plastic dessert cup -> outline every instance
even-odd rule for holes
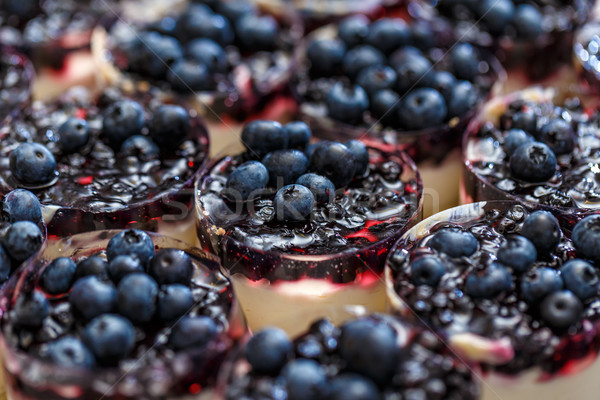
[[[16,112],[31,102],[32,83],[34,79],[35,73],[32,64],[26,57],[10,47],[1,45],[0,50],[2,53],[0,56],[0,121],[8,117],[13,117]]]
[[[149,233],[157,250],[171,248],[185,251],[192,259],[194,267],[194,275],[190,283],[192,290],[206,293],[200,301],[194,296],[199,315],[207,315],[213,318],[218,327],[218,332],[208,344],[179,351],[168,350],[158,331],[152,342],[145,344],[137,339],[138,355],[121,363],[118,367],[73,368],[56,366],[17,346],[19,340],[15,335],[15,326],[11,324],[10,316],[18,298],[35,289],[40,291],[38,278],[49,262],[57,257],[70,257],[76,260],[92,255],[104,256],[108,240],[120,231],[109,230],[81,234],[53,242],[36,258],[32,260],[14,276],[4,288],[1,307],[2,317],[2,334],[0,344],[3,354],[3,366],[9,400],[40,399],[95,399],[101,397],[108,399],[176,399],[192,397],[202,399],[211,399],[219,366],[237,339],[243,334],[245,329],[228,281],[218,270],[219,261],[216,257],[175,239],[166,236]],[[60,313],[50,316],[59,336],[65,332],[69,312],[63,313],[67,320],[60,320]],[[64,304],[67,294],[48,297],[51,307]],[[53,329],[49,326],[40,330]],[[137,335],[144,335],[139,329]]]

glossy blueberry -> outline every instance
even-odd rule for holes
[[[309,126],[305,122],[299,121],[294,121],[286,124],[283,128],[288,137],[288,147],[294,149],[304,149],[309,143],[312,136],[312,132]]]
[[[245,357],[255,372],[262,374],[276,375],[286,363],[288,359],[293,354],[293,347],[291,342],[284,331],[278,328],[265,328],[256,334],[248,341],[245,351]]]
[[[13,259],[18,262],[22,262],[32,256],[38,251],[39,251],[43,243],[43,236],[38,225],[30,221],[19,221],[14,223],[10,226],[1,240],[4,248]]]
[[[554,176],[557,166],[557,160],[553,151],[546,145],[536,141],[523,144],[516,149],[511,156],[509,161],[511,173],[515,178],[530,182],[543,182],[548,180]]]
[[[515,273],[525,273],[537,259],[537,252],[533,243],[523,236],[517,235],[507,237],[507,240],[499,247],[497,255],[498,261],[506,266],[511,267]]]
[[[18,297],[11,317],[13,317],[15,325],[31,328],[37,328],[41,326],[44,320],[49,314],[50,307],[48,301],[43,293],[35,289],[34,291]]]
[[[454,258],[461,257],[469,257],[477,251],[478,245],[477,239],[471,232],[456,228],[451,227],[438,230],[433,236],[428,243],[430,247],[449,256]]]
[[[371,96],[380,90],[393,88],[396,82],[396,72],[391,67],[382,65],[372,65],[362,70],[358,75],[356,82]]]
[[[457,81],[454,75],[447,71],[436,71],[431,74],[431,87],[439,92],[445,99],[447,103],[452,99],[452,91]]]
[[[63,154],[71,154],[76,152],[86,146],[90,138],[90,131],[89,126],[86,120],[78,118],[70,118],[62,124],[58,129],[59,145]]]
[[[78,262],[75,272],[74,280],[87,276],[96,276],[100,279],[104,279],[108,278],[107,269],[107,262],[101,257],[93,255]]]
[[[137,257],[128,255],[120,255],[111,260],[107,267],[108,275],[112,281],[117,285],[126,275],[137,272],[144,272],[144,268],[143,266]]]
[[[368,35],[366,39],[367,43],[383,52],[383,53],[388,54],[395,50],[409,44],[411,37],[411,31],[405,21],[399,18],[381,18],[371,24]]]
[[[369,163],[369,155],[368,150],[365,144],[359,140],[354,139],[346,142],[344,144],[350,151],[354,157],[356,164],[356,169],[355,174],[359,176],[363,175],[366,171]]]
[[[451,56],[453,73],[458,79],[472,81],[479,72],[479,60],[478,55],[474,48],[469,43],[458,43],[452,50]]]
[[[45,292],[53,295],[65,293],[69,290],[74,280],[76,265],[74,261],[67,257],[61,257],[53,260],[44,270],[40,278],[40,285]]]
[[[79,367],[84,368],[89,368],[93,367],[95,363],[93,354],[91,352],[80,340],[73,336],[65,336],[48,343],[46,347],[45,356],[51,363],[60,367],[69,368],[75,368]]]
[[[243,144],[250,153],[251,156],[262,157],[273,151],[288,148],[289,140],[287,133],[279,122],[264,120],[256,120],[246,124],[242,130],[241,139]]]
[[[563,289],[563,280],[558,271],[552,268],[545,267],[542,267],[531,270],[523,276],[521,283],[521,294],[524,300],[531,304],[536,304],[543,300],[548,295]]]
[[[550,121],[541,127],[539,134],[541,134],[539,140],[548,145],[555,155],[561,155],[569,153],[574,149],[576,142],[576,135],[570,123],[561,118],[557,118]]]
[[[152,78],[159,79],[164,79],[170,67],[183,58],[184,53],[180,43],[175,38],[154,32],[150,32],[145,34],[140,42],[142,59],[136,60],[138,65],[134,67],[144,74]]]
[[[567,261],[560,269],[560,270],[566,289],[572,291],[580,300],[584,301],[597,295],[600,287],[600,279],[596,270],[592,265],[585,261],[577,259]]]
[[[315,200],[319,203],[324,204],[330,202],[335,196],[335,186],[328,178],[312,173],[301,175],[296,182],[298,184],[306,187],[313,193]]]
[[[266,51],[271,50],[275,47],[277,38],[279,37],[279,27],[277,21],[272,16],[264,15],[258,15],[248,14],[238,20],[236,26],[237,37],[244,49],[254,51]]]
[[[186,349],[186,348],[203,346],[209,343],[217,334],[217,327],[214,321],[210,318],[206,316],[200,316],[196,317],[185,317],[178,321],[172,329],[169,339],[169,344],[176,350]]]
[[[543,33],[543,17],[540,11],[535,6],[528,4],[521,4],[516,7],[513,23],[520,38],[535,38],[539,36]]]
[[[160,249],[150,261],[148,268],[149,274],[160,284],[173,284],[177,283],[184,284],[189,284],[194,272],[194,267],[190,256],[182,250],[170,248],[171,249]]]
[[[201,38],[191,41],[186,47],[186,53],[190,59],[192,59],[204,65],[212,72],[223,73],[228,70],[229,66],[226,54],[223,48],[213,40],[205,38]]]
[[[362,15],[356,15],[354,16],[348,17],[341,21],[338,26],[338,37],[345,43],[348,48],[354,47],[364,42],[369,34],[370,24],[369,19]]]
[[[392,67],[396,69],[403,64],[412,59],[419,58],[424,58],[427,60],[424,55],[422,51],[417,48],[413,46],[405,46],[393,52],[389,58],[389,63]]]
[[[149,134],[152,139],[160,148],[175,149],[179,147],[183,141],[187,139],[191,129],[191,122],[187,110],[181,106],[175,105],[162,105],[155,110],[149,124]]]
[[[132,100],[121,100],[109,106],[103,113],[103,122],[102,133],[112,146],[116,147],[121,145],[128,137],[140,134],[144,126],[145,120],[144,111],[139,103]]]
[[[424,19],[416,19],[411,25],[411,40],[412,44],[418,48],[423,50],[427,50],[431,48],[435,45],[435,33],[431,22]]]
[[[8,254],[4,248],[0,244],[0,284],[8,280],[12,271],[12,262]]]
[[[578,256],[595,262],[600,262],[600,215],[592,215],[584,218],[576,224],[572,232],[572,239],[576,249]]]
[[[109,262],[120,255],[130,255],[138,257],[141,263],[145,265],[154,254],[154,245],[149,235],[144,231],[133,229],[128,229],[119,233],[111,238],[107,246],[106,252]]]
[[[12,223],[19,221],[30,221],[38,224],[42,218],[41,206],[37,196],[28,190],[22,189],[16,189],[6,194],[2,202],[2,214],[5,221]]]
[[[428,88],[421,88],[413,91],[406,95],[398,112],[399,119],[402,126],[409,130],[417,130],[442,125],[447,115],[447,107],[444,99],[441,94],[434,89]]]
[[[278,150],[268,154],[262,159],[262,163],[267,169],[269,173],[269,185],[272,187],[277,188],[294,183],[299,177],[307,171],[309,165],[309,161],[303,152],[296,150]]]
[[[22,143],[10,153],[9,161],[11,174],[20,182],[27,184],[37,185],[47,183],[53,180],[56,176],[56,161],[54,155],[44,145],[37,143]]]
[[[187,286],[179,284],[175,284],[171,285],[164,285],[158,295],[157,312],[158,317],[164,322],[168,322],[176,320],[187,313],[193,305],[194,301],[191,290]]]
[[[381,396],[378,388],[372,380],[368,379],[361,375],[350,373],[344,373],[337,376],[331,380],[329,394],[327,398],[330,400],[379,400]]]
[[[479,3],[478,10],[479,16],[484,24],[492,34],[498,34],[503,32],[506,26],[508,26],[513,20],[515,12],[515,8],[512,0],[484,0]]]
[[[330,76],[335,74],[341,67],[346,51],[346,46],[343,41],[336,39],[320,39],[310,41],[307,48],[307,55],[311,75],[316,76]]]
[[[342,68],[345,74],[353,79],[357,77],[361,71],[368,67],[383,64],[385,60],[385,56],[380,51],[369,45],[361,45],[347,51],[346,55],[344,56]]]
[[[310,189],[304,186],[296,184],[292,184],[283,187],[277,191],[273,201],[273,206],[275,209],[278,221],[301,221],[307,219],[312,211],[315,203],[315,199]]]
[[[311,400],[321,398],[325,391],[327,384],[327,376],[323,367],[318,363],[312,360],[304,359],[296,359],[285,366],[282,371],[281,376],[285,378],[287,395],[287,400]]]
[[[174,64],[167,74],[167,80],[175,91],[184,93],[200,91],[209,91],[215,88],[215,83],[207,66],[197,61],[191,60],[180,60]]]
[[[405,94],[412,91],[416,88],[430,85],[432,81],[433,69],[430,61],[426,58],[422,56],[413,56],[398,64],[396,68],[397,80],[396,88],[399,94]]]
[[[411,279],[412,283],[418,286],[423,285],[427,285],[432,287],[436,287],[446,271],[443,263],[437,256],[424,256],[418,258],[411,263]]]
[[[121,146],[120,153],[126,157],[133,157],[138,159],[141,161],[149,161],[158,158],[160,154],[160,150],[156,144],[149,137],[141,135],[135,135],[126,139]]]
[[[468,81],[458,81],[452,88],[450,92],[450,98],[447,104],[448,112],[447,116],[450,118],[455,117],[462,117],[470,111],[475,109],[479,96],[476,88]]]
[[[134,327],[129,320],[121,316],[112,314],[104,314],[95,318],[88,323],[83,330],[82,335],[82,339],[84,343],[91,351],[97,360],[103,364],[110,365],[114,365],[131,353],[134,347],[135,341],[135,332]]]
[[[184,35],[188,38],[207,38],[219,43],[222,47],[233,43],[235,37],[233,28],[228,20],[224,16],[217,14],[202,12],[198,12],[188,16],[182,24],[182,31],[185,30]]]
[[[481,270],[471,272],[465,282],[465,292],[473,298],[481,298],[490,299],[496,297],[502,293],[510,290],[512,286],[512,274],[502,265],[497,263],[493,263]]]
[[[243,16],[248,14],[252,14],[256,12],[256,7],[250,2],[246,0],[235,0],[231,1],[217,1],[214,7],[218,13],[226,17],[230,21],[235,21]]]
[[[394,90],[381,90],[373,95],[370,104],[370,110],[372,115],[386,125],[396,126],[398,123],[398,119],[399,109],[401,105],[401,100],[399,95]]]
[[[322,144],[316,148],[311,158],[311,169],[317,173],[330,179],[337,188],[343,188],[348,185],[355,175],[357,167],[357,163],[351,150],[343,144],[335,142],[328,142]]]
[[[522,226],[520,234],[528,239],[533,243],[537,250],[539,255],[545,255],[554,250],[560,241],[561,236],[561,232],[559,224],[556,218],[550,213],[546,211],[535,211],[526,218]]]
[[[92,275],[80,279],[75,282],[69,297],[70,304],[75,312],[86,320],[90,320],[102,314],[112,311],[116,307],[117,291],[113,284],[99,280],[98,277]]]
[[[267,185],[269,181],[269,171],[263,164],[257,161],[249,161],[240,165],[231,173],[226,182],[225,187],[227,191],[227,195],[235,199],[246,200],[252,197],[256,197],[261,189],[264,189]]]
[[[511,128],[516,129],[520,129],[533,136],[537,136],[537,116],[533,110],[527,109],[529,110],[520,111],[514,114],[512,118]]]
[[[540,315],[547,325],[553,328],[561,330],[566,329],[580,320],[582,316],[584,307],[580,299],[570,291],[566,290],[562,290],[549,294],[542,302],[540,306]]]
[[[507,134],[504,140],[503,145],[504,150],[506,154],[510,157],[514,152],[517,148],[526,143],[529,143],[534,141],[533,137],[521,129],[517,129],[513,128]]]
[[[156,310],[156,305],[158,293],[158,285],[150,276],[144,273],[135,272],[127,275],[120,281],[117,290],[117,305],[119,313],[135,323],[147,323],[152,319]]]
[[[347,85],[341,82],[336,82],[327,95],[326,102],[329,116],[334,119],[349,123],[357,123],[363,120],[363,114],[369,107],[369,101],[368,96],[364,89],[358,85]]]

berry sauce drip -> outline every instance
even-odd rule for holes
[[[31,88],[33,77],[33,68],[25,57],[3,46],[0,49],[2,53],[0,56],[0,118],[4,118],[12,112],[31,100]]]

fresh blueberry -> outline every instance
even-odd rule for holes
[[[225,187],[229,196],[235,199],[248,200],[251,196],[255,197],[261,189],[264,189],[267,185],[269,181],[269,171],[263,164],[257,161],[249,161],[240,165],[231,173],[226,182]]]
[[[494,263],[489,265],[485,268],[480,270],[471,272],[465,282],[465,292],[473,298],[479,298],[490,299],[496,297],[502,293],[510,290],[512,286],[512,275],[502,264]]]
[[[428,243],[430,247],[449,256],[454,258],[461,257],[468,257],[472,255],[477,251],[478,245],[477,239],[471,232],[456,228],[451,227],[442,229],[435,233]]]
[[[174,64],[167,74],[167,80],[175,91],[186,93],[200,91],[210,91],[215,87],[215,83],[207,66],[195,60],[180,60]]]
[[[346,53],[346,46],[343,41],[336,39],[320,39],[310,41],[307,48],[307,58],[309,62],[310,73],[314,76],[329,76],[333,75],[341,68],[344,57]]]
[[[555,154],[547,145],[535,141],[523,144],[514,151],[510,158],[510,169],[513,176],[524,181],[531,182],[543,182],[548,180],[554,176],[557,166],[557,160]]]
[[[557,118],[550,121],[540,129],[540,141],[545,143],[551,148],[555,155],[561,155],[570,153],[574,149],[576,142],[576,135],[570,123],[561,118]]]
[[[8,229],[2,239],[2,244],[4,248],[13,259],[18,262],[22,262],[32,256],[38,251],[39,251],[43,243],[43,236],[38,225],[30,221],[19,221],[12,224]]]
[[[354,16],[348,17],[341,21],[338,26],[338,37],[345,43],[348,48],[354,47],[364,42],[369,34],[370,24],[369,19],[362,15],[356,15]]]
[[[245,357],[256,373],[272,375],[276,375],[286,363],[288,359],[293,353],[293,347],[291,342],[284,331],[278,328],[265,328],[253,336],[247,343],[245,353]]]
[[[128,137],[140,134],[144,126],[145,120],[144,111],[142,107],[139,103],[132,100],[122,100],[113,104],[106,109],[103,115],[103,123],[102,132],[112,146],[116,147],[121,145]]]
[[[190,15],[189,14],[181,24],[183,33],[187,38],[208,38],[224,46],[231,44],[235,39],[234,31],[229,21],[222,15],[204,12],[197,12]]]
[[[113,236],[108,243],[106,251],[109,262],[120,255],[130,255],[138,257],[141,263],[145,265],[154,254],[154,245],[149,235],[143,231],[134,229],[127,229]]]
[[[270,152],[287,148],[289,143],[289,139],[287,133],[279,122],[264,120],[256,120],[246,124],[242,131],[241,138],[242,142],[252,156],[263,157]]]
[[[595,262],[600,262],[600,215],[592,215],[584,218],[576,224],[572,232],[572,239],[577,251],[578,256]]]
[[[347,51],[347,52],[344,58],[342,67],[345,74],[352,79],[355,79],[361,71],[368,67],[383,64],[385,61],[385,56],[380,51],[369,45],[361,45]]]
[[[76,152],[86,146],[90,138],[90,129],[86,120],[78,118],[70,118],[62,124],[58,129],[59,145],[63,154],[71,154]]]
[[[329,116],[334,119],[349,123],[357,123],[363,120],[363,114],[369,107],[369,100],[366,92],[361,86],[355,85],[345,84],[341,82],[336,82],[327,95],[326,102]]]
[[[277,38],[279,37],[279,27],[277,22],[274,17],[267,15],[258,15],[248,14],[238,20],[236,26],[237,37],[245,50],[258,51],[267,51],[271,50],[275,47]]]
[[[477,90],[469,81],[459,81],[452,87],[449,100],[447,101],[448,113],[448,118],[457,117],[462,117],[470,111],[475,109],[479,97]]]
[[[103,364],[114,365],[131,353],[134,347],[135,341],[135,331],[134,327],[129,320],[121,316],[112,314],[104,314],[95,318],[86,325],[82,333],[82,339],[84,343],[92,352],[97,360]]]
[[[430,85],[432,83],[433,69],[430,61],[426,58],[422,56],[413,56],[398,64],[396,68],[397,80],[396,88],[399,94],[406,94],[416,88]]]
[[[35,17],[40,11],[41,6],[39,1],[35,0],[7,0],[2,3],[3,12],[6,12],[6,15],[13,15],[18,16],[21,20],[26,21]]]
[[[70,294],[69,300],[72,307],[75,312],[86,320],[90,320],[102,314],[112,311],[116,307],[117,293],[116,288],[110,283],[104,282],[100,280],[95,276],[87,276],[76,281]]]
[[[96,276],[100,279],[108,279],[107,268],[107,262],[101,257],[93,255],[78,262],[75,272],[75,275],[74,279],[75,281],[83,277],[88,276]]]
[[[561,236],[561,232],[559,224],[556,218],[550,213],[546,211],[536,211],[527,216],[522,226],[520,234],[531,241],[537,249],[538,254],[544,255],[553,251],[560,241]]]
[[[317,147],[311,157],[311,168],[317,173],[330,179],[337,188],[343,188],[348,185],[355,175],[357,168],[357,163],[351,150],[343,144],[335,142],[327,142]]]
[[[456,78],[463,80],[472,81],[479,72],[479,59],[474,47],[467,43],[458,43],[452,50],[451,56],[452,64],[452,69]]]
[[[228,71],[229,66],[226,54],[223,48],[213,40],[205,38],[198,39],[195,39],[186,46],[186,53],[190,59],[194,60],[206,66],[208,70],[214,73],[224,73]]]
[[[512,117],[511,129],[520,129],[533,136],[537,136],[537,116],[533,110],[527,110],[516,112]]]
[[[35,185],[48,183],[56,177],[56,161],[54,155],[44,145],[37,143],[22,143],[10,153],[9,161],[11,174],[19,181],[26,184],[31,184]]]
[[[160,150],[156,144],[149,137],[141,135],[135,135],[126,139],[123,143],[120,150],[121,155],[128,157],[133,157],[138,159],[141,161],[147,161],[158,158],[160,154]]]
[[[34,291],[18,297],[15,305],[13,314],[15,325],[32,328],[37,328],[41,326],[45,318],[49,315],[50,309],[49,303],[44,294],[40,291],[34,290]]]
[[[43,290],[47,293],[55,295],[65,293],[70,289],[75,275],[76,265],[74,261],[67,257],[61,257],[52,261],[44,270],[40,279],[40,284]]]
[[[514,152],[517,148],[526,143],[529,143],[534,141],[533,137],[521,129],[517,129],[513,128],[507,134],[504,140],[503,145],[505,153],[510,157]]]
[[[546,267],[541,267],[529,271],[528,273],[524,275],[521,284],[521,293],[525,301],[531,304],[536,304],[550,294],[563,289],[563,281],[558,271],[554,269]]]
[[[8,254],[4,248],[0,244],[0,284],[8,280],[12,271],[12,262]]]
[[[119,313],[135,323],[147,323],[152,319],[155,313],[158,293],[158,285],[150,276],[144,273],[136,273],[127,274],[120,282],[117,288],[117,304]]]
[[[381,18],[371,24],[368,35],[366,39],[367,43],[383,52],[383,53],[388,54],[395,50],[408,44],[411,38],[411,31],[405,21],[399,18]]]
[[[12,223],[19,221],[30,221],[38,224],[42,219],[42,213],[40,203],[36,195],[26,189],[15,189],[7,194],[2,201],[2,212],[5,221]]]
[[[365,144],[358,140],[353,139],[346,142],[344,144],[350,151],[353,155],[356,162],[356,169],[355,173],[358,177],[362,175],[366,172],[369,162],[369,155],[368,150]]]
[[[251,2],[244,0],[235,0],[231,1],[216,1],[215,8],[218,13],[226,17],[230,21],[235,21],[244,16],[244,15],[253,14],[256,12],[256,8]]]
[[[149,274],[160,284],[173,284],[177,283],[184,284],[189,284],[194,272],[194,266],[189,255],[182,250],[170,248],[171,249],[160,249],[150,261],[148,269]]]
[[[93,354],[91,352],[80,340],[72,336],[65,336],[48,343],[46,347],[45,356],[51,363],[64,368],[89,368],[93,367],[95,363]]]
[[[496,34],[502,33],[507,26],[514,20],[515,8],[512,0],[482,0],[478,8],[479,16],[484,24],[485,24],[491,33]]]
[[[393,52],[389,58],[389,63],[393,68],[398,69],[398,67],[411,60],[417,58],[423,58],[427,61],[422,51],[413,46],[406,46]]]
[[[301,175],[296,182],[298,184],[306,187],[313,193],[315,200],[319,203],[324,204],[330,202],[335,196],[335,186],[328,178],[312,173]]]
[[[580,299],[570,291],[566,290],[562,290],[549,294],[542,302],[540,306],[540,314],[543,320],[552,328],[561,330],[566,329],[579,321],[583,313],[583,305]]]
[[[327,383],[327,376],[323,367],[318,363],[312,360],[304,359],[297,359],[287,364],[282,371],[281,376],[285,378],[287,395],[287,400],[311,400],[321,398],[325,391]]]
[[[169,344],[176,350],[186,349],[192,347],[199,347],[208,344],[217,334],[217,327],[214,321],[210,318],[206,316],[200,316],[196,317],[185,317],[178,321],[172,329],[169,339]]]
[[[382,65],[373,65],[364,69],[359,73],[356,81],[371,97],[380,90],[386,89],[390,89],[396,84],[396,72],[391,67]]]
[[[378,388],[373,381],[357,374],[349,373],[344,373],[337,376],[331,380],[329,394],[327,398],[329,400],[378,400],[382,397]]]
[[[411,41],[413,45],[420,49],[425,50],[429,49],[435,45],[435,39],[436,35],[433,28],[431,22],[420,18],[415,20],[411,25]]]
[[[521,4],[516,7],[513,23],[518,33],[519,37],[527,39],[535,38],[539,36],[543,33],[543,17],[540,11],[532,5],[528,4]]]
[[[370,110],[372,115],[376,118],[381,120],[384,124],[394,126],[398,125],[398,117],[401,100],[399,95],[394,90],[381,90],[373,95],[370,104]]]
[[[339,352],[342,358],[346,361],[348,369],[368,377],[379,384],[384,385],[390,381],[396,369],[400,354],[399,353],[396,332],[387,324],[366,319],[360,319],[346,323],[342,328],[341,335],[339,341]]]
[[[413,284],[418,286],[423,285],[427,285],[432,287],[436,287],[446,271],[443,263],[437,256],[424,256],[418,258],[411,263],[411,280]]]
[[[277,191],[273,201],[273,205],[276,211],[277,219],[284,221],[301,221],[307,219],[311,213],[315,203],[315,199],[310,189],[304,186],[296,184],[292,184],[283,187]]]
[[[299,121],[293,121],[283,126],[284,130],[288,137],[288,147],[294,149],[304,149],[309,143],[312,136],[312,132],[309,126],[305,122]]]
[[[164,285],[158,295],[157,313],[158,317],[164,322],[168,322],[176,320],[187,313],[193,305],[194,301],[191,290],[186,286],[180,284]]]
[[[180,43],[175,38],[154,32],[145,34],[140,44],[143,47],[141,51],[143,55],[141,60],[136,61],[140,64],[136,65],[142,72],[152,78],[159,79],[164,79],[170,67],[183,58],[183,50]]]
[[[514,272],[521,274],[527,272],[527,271],[537,259],[537,252],[533,243],[523,236],[515,235],[507,238],[507,240],[499,247],[497,255],[498,261],[503,264],[512,268]]]
[[[457,81],[454,75],[447,71],[436,71],[431,74],[431,87],[439,92],[445,99],[448,104],[452,98],[452,91]]]
[[[191,127],[190,119],[186,109],[177,105],[162,105],[155,111],[149,124],[149,132],[150,136],[153,140],[160,148],[175,149],[179,147],[183,141],[187,140]]]
[[[269,182],[270,186],[277,188],[294,183],[297,179],[307,171],[309,164],[308,160],[304,153],[298,150],[278,150],[268,154],[263,158],[262,163],[267,169],[269,172]]]
[[[580,300],[584,301],[597,295],[600,287],[600,279],[596,270],[592,265],[585,261],[577,259],[567,261],[560,269],[560,271],[566,288],[575,294]]]
[[[111,261],[106,268],[107,268],[108,275],[113,282],[117,284],[127,275],[137,272],[143,272],[144,268],[143,266],[137,257],[128,255],[120,255],[111,260]]]
[[[447,108],[446,103],[441,94],[434,89],[430,88],[421,88],[413,91],[407,95],[403,101],[398,114],[402,126],[409,130],[417,130],[441,125],[447,116]]]

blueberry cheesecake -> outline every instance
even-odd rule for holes
[[[0,121],[14,114],[31,102],[32,90],[32,83],[35,75],[33,67],[30,61],[23,55],[12,48],[7,46],[0,46]]]
[[[450,344],[464,358],[481,364],[484,399],[508,398],[518,400],[539,396],[555,400],[567,398],[575,390],[579,399],[594,399],[599,387],[595,378],[600,370],[600,362],[596,359],[600,348],[600,316],[597,311],[600,301],[600,276],[596,268],[599,215],[585,217],[573,227],[560,223],[549,211],[530,209],[513,202],[481,202],[450,209],[425,220],[406,233],[389,254],[386,269],[386,282],[391,309],[402,314],[416,316],[430,327],[447,337]]]
[[[471,400],[478,399],[479,387],[469,367],[460,361],[433,332],[408,321],[381,314],[374,314],[337,326],[325,319],[314,322],[309,328],[291,340],[278,328],[266,328],[249,339],[231,366],[222,369],[227,374],[224,399],[273,400],[282,398],[293,399],[365,400],[420,399]]]
[[[274,324],[291,324],[289,329],[304,329],[296,322],[313,320],[325,313],[332,318],[346,317],[345,304],[355,304],[382,310],[383,287],[380,277],[386,252],[405,229],[415,223],[420,216],[422,191],[420,177],[413,163],[406,154],[391,148],[386,151],[365,146],[361,141],[353,140],[344,143],[328,141],[309,143],[312,131],[304,122],[294,121],[283,126],[275,121],[257,120],[244,125],[241,141],[247,146],[245,152],[216,159],[208,164],[197,184],[196,201],[198,221],[198,236],[203,247],[221,255],[224,268],[231,277],[252,328]],[[289,314],[292,309],[303,317],[294,318]]]
[[[597,90],[600,84],[600,31],[600,24],[596,19],[583,26],[576,34],[573,52],[574,65],[580,76],[584,79],[585,83],[593,89]]]
[[[102,231],[79,234],[54,243],[10,280],[3,293],[0,345],[3,351],[3,362],[9,398],[20,399],[162,399],[186,396],[204,396],[214,388],[218,368],[240,332],[230,285],[218,271],[218,261],[215,257],[169,237],[136,230]]]

